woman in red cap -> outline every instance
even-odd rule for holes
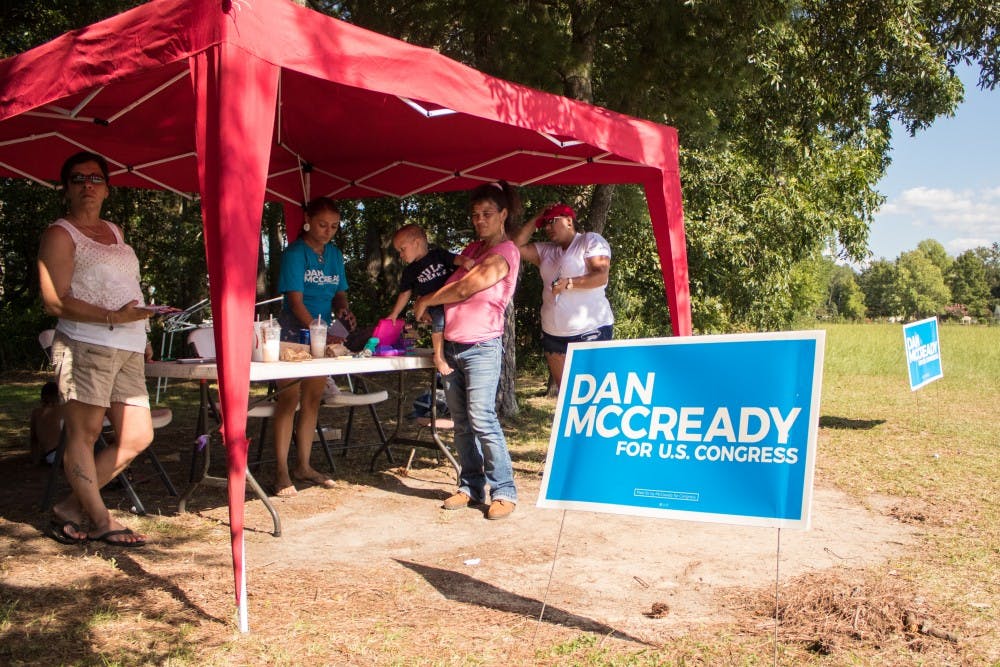
[[[575,225],[576,215],[574,210],[566,204],[558,203],[549,206],[522,227],[515,235],[514,241],[519,247],[522,260],[538,266],[543,284],[541,315],[543,349],[555,386],[560,387],[568,343],[581,341],[611,340],[613,333],[614,317],[605,293],[609,273],[611,252],[609,243],[601,236],[593,232],[578,232]],[[531,242],[532,232],[543,228],[549,242]]]

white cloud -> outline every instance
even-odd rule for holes
[[[947,252],[952,256],[956,256],[966,251],[974,248],[991,246],[997,239],[975,238],[968,238],[962,237],[949,240],[943,244]]]
[[[914,227],[945,231],[949,236],[958,235],[964,238],[954,238],[947,244],[964,250],[979,245],[988,245],[1000,238],[1000,187],[971,190],[958,190],[917,187],[906,190],[886,203],[878,213],[883,216],[901,218]],[[971,247],[967,243],[976,243]]]

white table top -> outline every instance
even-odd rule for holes
[[[350,356],[307,360],[303,361],[250,362],[250,381],[256,381],[360,373],[386,372],[407,370],[430,369],[434,367],[431,350],[418,350],[416,354],[395,356],[361,358]],[[185,379],[214,380],[218,378],[217,364],[213,363],[184,363],[176,361],[154,361],[146,364],[146,376]]]

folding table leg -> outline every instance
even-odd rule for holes
[[[196,425],[196,433],[200,436],[207,433],[208,415],[210,408],[214,414],[214,407],[211,406],[208,395],[208,382],[202,379],[199,383],[199,398],[200,402]],[[192,457],[189,475],[189,483],[194,483],[198,474],[198,464],[199,446],[197,440],[192,449]]]
[[[246,482],[262,502],[272,518],[274,530],[272,534],[276,537],[280,537],[282,532],[280,518],[269,499],[267,494],[251,473],[247,470],[246,477]]]
[[[395,461],[390,448],[390,443],[385,433],[376,411],[374,405],[369,405],[370,412],[380,438],[381,444],[372,459],[370,465],[370,472],[374,473],[376,460],[378,454],[384,451],[390,465],[395,465]]]

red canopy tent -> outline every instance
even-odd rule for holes
[[[312,195],[359,198],[464,190],[500,177],[518,185],[549,184],[639,183],[645,189],[675,335],[690,335],[691,325],[676,130],[494,78],[425,49],[376,34],[282,0],[157,0],[0,62],[0,176],[24,177],[51,187],[63,160],[77,150],[93,150],[109,159],[113,185],[167,189],[191,197],[200,194],[218,354],[224,437],[228,455],[232,548],[241,631],[247,629],[243,542],[243,512],[247,442],[245,428],[249,380],[250,338],[261,215],[264,199],[284,201],[292,211]]]

